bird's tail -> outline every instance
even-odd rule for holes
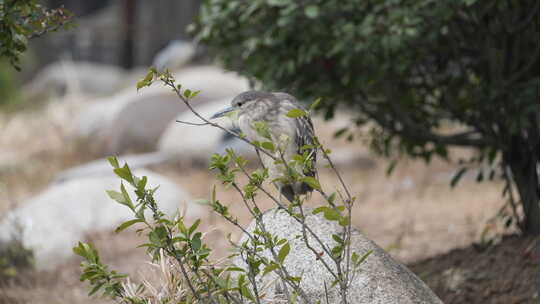
[[[309,195],[314,190],[312,187],[305,183],[301,183],[300,185],[284,185],[280,187],[280,192],[290,203],[294,202],[294,199],[295,195],[300,195],[305,194]]]

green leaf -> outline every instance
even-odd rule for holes
[[[344,244],[344,243],[343,239],[339,236],[335,234],[333,234],[332,237],[336,242],[340,244]]]
[[[322,101],[322,98],[320,97],[316,99],[310,106],[310,110],[316,110]]]
[[[335,257],[341,257],[343,253],[343,251],[344,249],[342,245],[338,245],[331,249],[331,254]]]
[[[191,235],[197,228],[201,222],[200,218],[199,220],[198,218],[194,223],[189,229],[188,232],[188,236],[192,236]]]
[[[247,277],[243,274],[239,276],[237,283],[238,288],[239,288],[245,284],[245,277]]]
[[[83,246],[81,242],[78,242],[78,246],[74,247],[72,249],[75,254],[80,256],[86,258],[86,251],[85,251]]]
[[[287,241],[281,248],[278,254],[278,256],[277,258],[279,263],[283,263],[288,254],[289,254],[290,250],[290,246],[288,242]]]
[[[249,299],[253,303],[255,303],[256,302],[253,296],[249,290],[246,286],[247,285],[242,285],[244,286],[240,287],[240,292],[242,295],[243,296]]]
[[[476,176],[476,181],[478,182],[482,182],[484,179],[484,174],[483,170],[480,170],[478,173],[477,178]]]
[[[137,188],[139,191],[143,191],[145,189],[147,182],[147,178],[148,177],[144,176],[137,182]]]
[[[339,213],[339,212],[333,209],[329,208],[324,212],[324,216],[327,220],[334,221],[339,221],[342,217]]]
[[[114,169],[119,168],[119,164],[117,158],[113,156],[107,158],[109,162],[113,167]]]
[[[253,123],[253,125],[257,134],[263,137],[271,140],[271,135],[269,129],[267,125],[264,121],[257,121]]]
[[[355,262],[355,265],[359,265],[365,261],[373,252],[373,250],[369,250],[368,252],[364,254],[361,258],[356,261],[358,262]]]
[[[395,168],[397,164],[397,160],[395,159],[393,159],[388,166],[386,171],[386,175],[389,176],[391,175]]]
[[[246,272],[245,269],[235,266],[230,266],[226,268],[225,271],[232,272]]]
[[[118,233],[137,223],[141,222],[145,222],[144,221],[143,219],[133,219],[128,221],[127,221],[118,226],[115,230],[116,233]]]
[[[143,79],[138,82],[137,83],[137,90],[142,89],[140,88],[145,87],[151,85],[154,76],[154,72],[151,70],[150,70]]]
[[[357,253],[355,252],[353,252],[351,256],[351,259],[354,265],[355,264],[358,262],[359,257]]]
[[[110,198],[120,203],[125,205],[125,200],[123,194],[119,192],[112,190],[106,190],[106,192]]]
[[[334,133],[334,137],[338,138],[345,134],[345,132],[349,131],[348,130],[348,127],[345,127],[340,129]]]
[[[261,145],[261,147],[265,149],[273,152],[274,150],[275,152],[275,147],[273,143],[271,142],[263,142]]]
[[[304,110],[300,109],[292,109],[285,115],[288,117],[292,118],[296,118],[304,116],[308,115],[307,114]]]
[[[190,97],[192,99],[196,97],[201,91],[199,90],[197,91],[195,91],[191,92]]]
[[[187,89],[186,89],[183,94],[185,95],[183,96],[189,99],[190,98],[192,94],[191,90]]]
[[[272,6],[283,6],[287,5],[291,3],[291,0],[267,0],[267,3]]]
[[[345,216],[346,217],[342,217],[338,220],[338,224],[343,227],[347,226],[349,223],[349,218]]]
[[[299,283],[301,282],[301,277],[295,276],[290,276],[286,279],[288,279],[294,282]]]
[[[327,209],[329,209],[329,207],[322,206],[322,207],[315,208],[312,212],[312,214],[317,214],[323,212]]]
[[[308,185],[313,189],[317,190],[321,190],[321,187],[319,181],[313,177],[309,176],[308,176],[301,178],[301,181]]]
[[[306,16],[313,19],[318,17],[319,15],[319,7],[315,5],[308,5],[304,10]]]
[[[454,175],[450,183],[450,185],[453,189],[455,187],[464,174],[468,169],[469,168],[463,167]]]
[[[191,246],[194,252],[196,252],[200,250],[202,244],[201,237],[202,234],[199,232],[197,232],[194,236],[192,240],[191,241]]]
[[[332,204],[335,202],[336,196],[336,192],[334,192],[328,196],[328,201],[331,205]]]
[[[262,276],[264,276],[274,270],[280,267],[279,266],[279,265],[275,263],[270,263],[272,264],[267,265],[264,270]]]
[[[91,296],[97,292],[105,283],[106,282],[101,282],[99,283],[95,286],[93,288],[89,293],[88,296]]]
[[[122,194],[124,198],[124,204],[130,208],[132,210],[136,209],[135,208],[131,199],[123,183],[121,183],[120,187]]]
[[[127,163],[121,168],[118,168],[113,170],[116,175],[123,179],[127,181],[132,185],[136,187],[136,185],[134,181],[133,176],[129,167]]]
[[[211,205],[211,201],[207,199],[197,199],[192,203],[203,205]]]

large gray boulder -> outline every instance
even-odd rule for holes
[[[104,176],[94,176],[69,180],[63,183],[54,184],[44,191],[7,215],[0,224],[0,240],[8,240],[12,238],[19,225],[22,229],[22,240],[24,246],[34,250],[37,269],[52,269],[73,255],[71,249],[79,241],[84,239],[87,233],[94,231],[111,230],[124,221],[133,218],[130,210],[125,206],[118,204],[108,197],[106,190],[118,190],[120,185],[120,179],[112,174]],[[156,194],[156,198],[161,208],[166,214],[171,215],[187,206],[187,217],[196,218],[203,216],[206,212],[200,205],[190,204],[190,196],[170,180],[158,174],[145,170],[135,171],[136,176],[147,176],[151,187],[160,186]]]
[[[353,229],[351,250],[361,256],[371,250],[373,251],[361,265],[351,284],[348,296],[348,302],[357,304],[420,303],[443,303],[419,278],[403,265],[395,260],[387,253],[357,230]],[[291,275],[302,277],[301,286],[312,303],[319,301],[326,303],[325,286],[331,286],[333,279],[315,255],[305,245],[302,239],[301,225],[284,211],[275,209],[266,212],[263,217],[266,230],[276,236],[288,239],[291,247],[289,255],[285,259],[284,265]],[[311,210],[307,210],[306,223],[324,243],[332,249],[336,244],[331,235],[341,231],[341,227],[333,222],[326,221],[323,216],[311,214]],[[269,285],[265,303],[276,303],[283,299],[283,295],[276,292],[276,284],[279,278],[275,273],[270,273],[264,277],[258,276],[259,286]],[[330,303],[341,303],[337,288],[329,289],[328,299]],[[319,252],[323,252],[321,248],[311,236],[308,242]],[[246,230],[252,233],[256,226],[254,220]],[[234,263],[246,267],[246,264],[238,257]],[[326,254],[321,257],[328,263],[332,263]],[[270,259],[271,255],[267,250],[261,253]],[[240,241],[241,243],[247,240],[247,236],[243,235]]]
[[[172,92],[167,91],[164,87],[156,86],[137,92],[134,88],[126,89],[112,96],[88,103],[80,112],[75,119],[74,137],[90,139],[101,147],[108,154],[117,154],[129,151],[148,151],[153,149],[161,134],[170,121],[186,108]]]
[[[167,92],[158,92],[154,95],[143,95],[137,96],[118,111],[109,124],[108,132],[102,137],[105,139],[105,149],[108,154],[116,154],[128,152],[153,151],[154,150],[161,135],[165,130],[169,123],[181,112],[185,109],[185,105],[174,95]]]

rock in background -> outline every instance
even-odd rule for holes
[[[35,58],[37,68],[66,57],[71,58],[76,61],[87,61],[115,65],[120,65],[124,58],[123,50],[125,23],[124,1],[110,0],[45,0],[49,7],[57,7],[64,4],[67,9],[72,9],[76,14],[77,27],[69,31],[60,31],[52,35],[47,35],[31,41],[30,46],[31,50],[36,50]],[[171,40],[188,40],[192,38],[187,33],[186,29],[198,13],[199,7],[202,0],[162,0],[158,1],[130,0],[136,8],[133,27],[133,61],[134,66],[149,66],[157,53],[166,47]],[[24,67],[22,71],[29,72],[31,67]]]
[[[21,206],[9,213],[0,225],[0,240],[7,240],[12,238],[19,225],[22,229],[22,241],[24,246],[33,250],[36,258],[36,268],[41,269],[52,269],[73,255],[71,249],[79,241],[85,238],[86,233],[102,230],[111,230],[124,221],[133,218],[130,210],[125,206],[118,204],[108,197],[106,190],[119,190],[120,179],[111,174],[104,176],[93,176],[69,180],[63,183],[56,183]],[[134,171],[137,176],[147,176],[151,186],[161,186],[156,193],[156,200],[159,201],[161,210],[171,216],[186,205],[188,218],[201,217],[206,212],[200,205],[192,204],[189,195],[170,180],[158,174],[145,170]],[[126,185],[131,195],[131,188]]]
[[[181,159],[189,159],[196,162],[207,163],[213,153],[224,151],[227,144],[231,146],[236,145],[236,141],[226,141],[226,132],[212,126],[197,126],[180,123],[173,121],[167,128],[160,140],[158,146],[159,151],[170,155],[174,158]],[[202,116],[209,119],[212,115],[230,105],[232,97],[214,101],[200,106],[194,105],[195,110]],[[180,121],[198,123],[202,122],[191,111],[187,111],[180,114],[176,119]],[[221,118],[212,121],[227,129],[233,129],[232,121],[226,117]],[[248,146],[244,151],[251,151]],[[242,150],[242,146],[235,151]]]
[[[75,62],[67,60],[62,60],[50,64],[38,72],[36,76],[21,90],[27,99],[33,100],[42,99],[47,99],[51,97],[61,97],[69,93],[78,94],[88,96],[104,96],[112,94],[120,89],[127,72],[118,67],[109,65],[86,62]]]
[[[134,86],[124,90],[113,96],[90,103],[79,115],[75,120],[75,137],[82,137],[91,138],[97,143],[103,145],[107,154],[115,154],[130,151],[155,151],[159,138],[173,123],[178,114],[188,110],[185,105],[171,90],[157,82],[150,87],[137,91]],[[195,107],[216,100],[232,97],[248,89],[248,81],[232,73],[228,73],[218,67],[210,66],[197,66],[189,68],[185,68],[174,74],[175,78],[183,87],[202,91],[192,102]],[[181,141],[183,136],[176,138]],[[205,138],[201,138],[201,143]]]
[[[101,176],[110,174],[112,170],[108,160],[103,158],[67,169],[58,174],[55,179],[56,183],[64,182],[68,180],[93,176]],[[122,161],[128,163],[131,170],[133,170],[148,167],[146,166],[161,164],[166,162],[171,159],[166,154],[157,152],[150,152],[152,153],[147,153],[131,155],[125,155],[121,157]],[[0,169],[2,164],[0,159]]]

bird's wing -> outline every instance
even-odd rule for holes
[[[300,117],[292,118],[288,117],[286,118],[292,120],[292,124],[295,126],[296,134],[294,134],[294,139],[295,143],[298,148],[296,152],[300,155],[302,155],[307,152],[311,160],[312,165],[308,168],[304,168],[304,174],[307,176],[312,176],[312,177],[316,175],[316,170],[315,166],[316,162],[316,152],[317,152],[315,148],[308,148],[304,149],[303,147],[307,145],[314,145],[315,143],[314,137],[315,137],[313,124],[311,119],[308,114]],[[284,109],[286,113],[293,109],[300,109],[305,110],[292,96],[287,94],[289,98],[284,101],[282,101]]]
[[[295,137],[295,141],[298,147],[298,154],[302,155],[303,153],[307,152],[311,161],[311,167],[303,172],[308,176],[315,176],[316,172],[315,166],[316,162],[316,154],[317,150],[314,148],[302,148],[306,145],[310,145],[312,146],[315,144],[314,139],[314,129],[313,124],[310,117],[306,115],[307,116],[303,116],[295,118],[295,123],[297,127],[297,133]]]

